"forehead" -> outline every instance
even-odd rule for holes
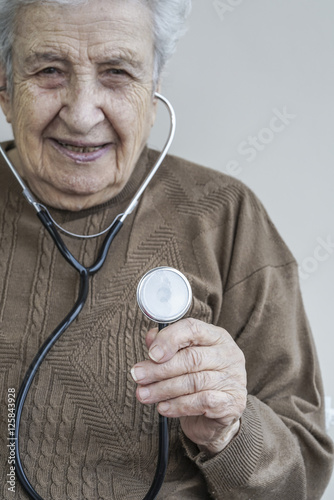
[[[149,8],[137,0],[92,0],[76,6],[68,6],[53,4],[33,4],[20,8],[17,14],[13,49],[15,57],[33,60],[35,54],[57,52],[68,58],[74,57],[78,60],[87,56],[91,59],[101,58],[110,56],[131,59],[140,59],[150,64],[152,57],[154,44],[153,40],[152,17]]]

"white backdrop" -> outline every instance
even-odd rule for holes
[[[334,0],[193,0],[193,8],[187,36],[180,42],[178,51],[167,69],[162,90],[175,106],[178,126],[172,153],[235,176],[251,187],[263,202],[272,218],[300,265],[301,284],[305,305],[313,330],[322,369],[326,395],[330,397],[334,406],[334,210],[333,188],[334,182],[333,162],[334,70]],[[163,144],[166,131],[165,114],[160,113],[149,143],[158,148]],[[11,132],[1,115],[0,122],[1,141],[11,137]],[[323,500],[334,500],[334,478],[332,480]],[[329,431],[334,439],[334,426]]]

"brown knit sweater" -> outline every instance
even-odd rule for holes
[[[329,478],[332,462],[332,445],[324,430],[321,381],[314,347],[300,296],[296,263],[256,197],[239,182],[226,176],[173,157],[168,157],[134,212],[127,220],[113,243],[105,266],[92,280],[87,304],[79,318],[60,339],[44,361],[29,392],[23,413],[20,443],[21,456],[30,482],[45,500],[64,500],[143,499],[154,475],[157,452],[157,411],[139,403],[135,397],[135,385],[130,374],[131,366],[147,357],[144,339],[150,324],[138,309],[135,296],[138,280],[151,268],[165,264],[179,269],[189,278],[194,296],[189,316],[219,325],[228,330],[246,356],[249,398],[239,433],[224,451],[210,460],[183,436],[177,419],[170,419],[170,455],[167,477],[158,499],[316,500],[320,498]],[[22,197],[16,181],[2,162],[0,166],[0,338],[1,441],[0,497],[6,499],[27,499],[16,479],[15,492],[9,490],[8,407],[8,389],[17,390],[37,349],[69,310],[75,299],[78,287],[78,277],[63,259],[33,211]],[[55,218],[70,230],[77,232],[98,232],[124,210],[157,154],[145,149],[132,177],[122,193],[105,205],[78,213],[53,211]],[[89,266],[94,260],[102,239],[89,241],[65,238],[69,248],[80,261]]]

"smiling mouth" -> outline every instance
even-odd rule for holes
[[[57,141],[61,146],[70,151],[80,153],[89,153],[97,151],[105,147],[105,144],[97,146],[90,146],[84,147],[76,146],[58,141]]]
[[[101,159],[106,154],[110,151],[114,144],[113,142],[102,143],[94,145],[93,141],[73,141],[67,142],[66,139],[62,140],[54,138],[50,138],[51,144],[58,152],[76,163],[85,163],[94,162]]]

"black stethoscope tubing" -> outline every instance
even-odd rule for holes
[[[43,344],[36,355],[27,371],[18,393],[16,403],[15,445],[16,473],[21,485],[33,500],[44,500],[35,490],[29,481],[24,470],[20,455],[19,444],[19,435],[22,412],[27,395],[38,369],[52,347],[78,316],[83,308],[87,299],[89,288],[89,279],[101,269],[107,257],[111,244],[123,225],[122,221],[116,220],[109,230],[101,246],[98,257],[93,265],[87,268],[78,262],[68,249],[60,236],[47,211],[42,210],[37,214],[44,226],[51,236],[56,246],[65,260],[80,274],[80,285],[77,299],[74,305],[70,311]],[[150,488],[143,500],[151,500],[155,499],[163,483],[166,472],[168,461],[168,431],[167,418],[159,415],[159,448],[157,465],[154,478]],[[167,324],[159,325],[159,329],[164,328]]]
[[[80,285],[77,299],[73,307],[39,349],[26,373],[18,393],[16,401],[15,433],[14,438],[9,440],[10,446],[15,445],[16,474],[23,488],[33,500],[43,500],[30,483],[25,473],[19,452],[19,433],[23,407],[30,387],[41,364],[52,347],[78,316],[83,308],[87,299],[89,288],[89,278],[100,270],[106,259],[112,242],[123,225],[124,220],[135,208],[140,197],[160,166],[168,151],[173,140],[175,132],[175,113],[169,101],[159,93],[154,93],[156,97],[166,105],[170,115],[171,124],[168,139],[155,165],[135,195],[125,212],[117,217],[109,228],[98,235],[82,236],[70,233],[59,226],[53,219],[46,207],[36,201],[33,195],[10,161],[0,144],[0,153],[3,157],[22,188],[22,193],[30,205],[34,207],[41,222],[48,232],[63,257],[80,275]],[[101,245],[98,256],[94,264],[89,267],[85,267],[74,257],[66,246],[57,229],[69,235],[76,237],[95,237],[106,233],[106,235]],[[143,500],[154,500],[162,486],[167,469],[169,444],[167,418],[159,415],[159,448],[157,465],[155,475],[150,488]],[[159,329],[164,328],[168,324],[160,324]]]

